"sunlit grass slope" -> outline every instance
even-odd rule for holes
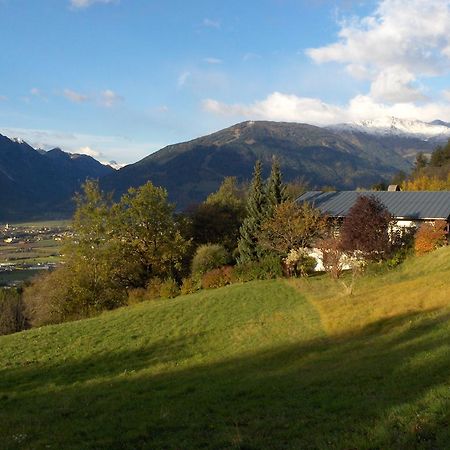
[[[431,255],[408,262],[402,268],[382,275],[365,277],[358,281],[353,297],[344,296],[342,286],[322,277],[299,282],[274,281],[249,283],[126,308],[89,320],[44,328],[0,338],[0,448],[111,449],[165,448],[169,449],[230,448],[253,449],[313,448],[358,449],[448,449],[450,444],[450,249],[443,249]]]
[[[304,280],[295,280],[293,284],[307,294],[309,300],[317,309],[321,317],[321,323],[328,334],[339,334],[361,330],[372,323],[404,314],[421,313],[450,306],[450,248],[442,248],[424,257],[411,258],[398,268],[383,274],[374,274],[357,279],[353,295],[346,295],[343,286],[322,278],[316,278]],[[347,285],[351,284],[347,278]]]

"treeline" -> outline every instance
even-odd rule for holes
[[[132,188],[116,203],[110,194],[102,193],[96,181],[88,181],[76,199],[76,210],[72,224],[72,236],[63,246],[63,262],[57,269],[40,276],[24,287],[17,310],[22,312],[25,321],[15,328],[5,326],[5,330],[15,331],[26,326],[39,326],[87,317],[141,300],[162,297],[173,297],[182,292],[192,292],[203,287],[213,287],[235,281],[282,276],[282,253],[271,250],[269,244],[260,243],[259,233],[264,222],[273,219],[277,205],[288,202],[295,206],[293,200],[305,190],[303,183],[297,182],[287,185],[283,183],[278,161],[274,160],[268,180],[262,180],[262,163],[256,163],[254,176],[250,186],[239,185],[234,177],[225,178],[218,191],[211,194],[203,203],[188,209],[184,214],[176,214],[175,205],[168,202],[167,190],[155,186],[150,182],[137,189]],[[0,314],[8,312],[0,304]],[[12,298],[12,289],[7,295]]]
[[[278,162],[274,159],[269,178],[263,179],[261,162],[256,163],[251,184],[247,186],[239,185],[235,178],[226,178],[218,190],[201,203],[182,214],[176,214],[175,206],[168,201],[167,191],[149,182],[138,189],[132,188],[116,203],[110,194],[102,193],[96,181],[88,181],[76,199],[77,206],[72,225],[73,236],[65,242],[63,262],[58,268],[35,279],[23,288],[23,293],[7,292],[0,299],[0,316],[5,324],[0,334],[17,331],[21,329],[89,317],[104,311],[146,300],[158,298],[171,298],[199,290],[254,280],[307,275],[314,271],[317,261],[309,253],[314,246],[322,253],[325,270],[339,280],[345,267],[351,265],[354,275],[369,263],[387,262],[390,267],[402,262],[414,244],[410,234],[392,230],[393,219],[384,206],[371,197],[360,197],[343,223],[338,224],[324,216],[308,203],[299,204],[295,200],[304,188],[302,182],[284,185]],[[423,237],[421,247],[424,251],[437,247],[445,236],[443,228],[434,227]]]
[[[410,191],[431,191],[450,190],[450,139],[445,145],[437,147],[433,152],[429,158],[424,153],[419,153],[416,158],[414,169],[409,177],[404,174],[400,174],[393,180],[393,184],[398,184],[402,186],[403,190]]]

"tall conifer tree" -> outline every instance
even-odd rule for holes
[[[287,199],[286,188],[282,181],[282,176],[280,166],[278,159],[274,156],[272,163],[271,173],[268,181],[267,190],[267,206],[266,213],[268,217],[272,217],[274,213],[276,206],[286,201]]]
[[[252,182],[248,196],[246,208],[247,215],[240,229],[240,239],[238,244],[239,256],[238,263],[245,263],[258,260],[264,252],[258,243],[257,237],[261,229],[261,225],[267,216],[267,205],[266,190],[262,178],[262,163],[258,160],[255,165]]]

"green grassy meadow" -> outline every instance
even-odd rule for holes
[[[61,242],[50,240],[44,240],[46,241],[41,241],[29,243],[23,243],[5,246],[0,246],[0,262],[8,262],[14,264],[33,264],[49,262],[57,262],[61,259],[60,255],[61,251]]]
[[[424,257],[412,259],[396,270],[358,279],[353,296],[344,295],[342,286],[323,276],[297,281],[280,280],[252,282],[165,300],[147,302],[107,313],[92,319],[36,329],[0,338],[0,448],[5,449],[225,449],[450,449],[450,247]]]

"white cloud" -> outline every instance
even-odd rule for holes
[[[207,18],[204,18],[202,24],[203,22],[203,26],[210,28],[220,29],[221,28],[221,24],[220,21]]]
[[[35,97],[39,98],[45,101],[48,101],[47,97],[44,94],[41,90],[35,87],[33,87],[30,91],[30,95],[34,96]]]
[[[115,92],[109,89],[102,91],[100,95],[100,104],[105,107],[110,108],[123,101],[125,99],[124,98]]]
[[[81,103],[85,102],[89,100],[89,98],[87,95],[74,91],[70,89],[64,89],[63,94],[66,98],[72,102],[77,103]]]
[[[423,102],[419,104],[408,102],[389,104],[380,103],[375,101],[369,96],[359,95],[352,99],[347,106],[348,119],[353,121],[358,120],[371,119],[390,116],[407,119],[417,119],[425,121],[431,121],[435,119],[441,119],[448,120],[450,117],[450,104],[447,102]]]
[[[86,155],[96,158],[103,156],[102,153],[92,149],[88,146],[83,146],[85,147],[81,147],[75,152],[77,153]]]
[[[2,95],[0,95],[0,101],[5,101],[9,99],[5,96],[3,95]]]
[[[72,153],[84,153],[99,159],[102,162],[114,160],[120,163],[132,163],[165,146],[169,142],[147,142],[137,141],[131,138],[125,136],[105,135],[95,135],[78,133],[64,132],[53,130],[45,130],[14,128],[0,128],[0,133],[6,136],[13,137],[18,137],[29,143],[32,147],[47,150],[57,147],[61,148],[65,151]]]
[[[425,97],[420,88],[415,86],[416,79],[414,75],[402,66],[391,66],[381,71],[373,81],[370,90],[370,94],[373,98],[387,101],[393,103],[423,100]]]
[[[65,89],[63,92],[64,97],[65,97],[70,101],[76,103],[82,103],[92,101],[96,101],[100,105],[107,108],[110,108],[124,101],[123,97],[115,92],[109,89],[104,90],[97,94],[93,94],[89,95],[85,94],[69,89]]]
[[[207,111],[222,115],[241,117],[251,119],[262,119],[280,121],[304,122],[321,124],[334,123],[340,119],[337,119],[343,116],[343,110],[336,106],[327,104],[317,99],[283,94],[279,92],[274,92],[265,99],[248,105],[242,104],[224,104],[212,99],[208,99],[203,102],[203,108]]]
[[[212,57],[206,57],[208,58],[204,58],[204,62],[215,65],[217,64],[221,64],[224,62],[221,59]]]
[[[241,103],[231,104],[209,99],[203,101],[203,108],[210,113],[249,119],[283,120],[321,125],[391,116],[428,121],[439,118],[448,121],[450,117],[450,90],[444,92],[437,102],[428,97],[427,84],[429,78],[446,74],[450,71],[450,0],[380,0],[374,14],[361,18],[354,18],[341,22],[338,41],[324,47],[307,50],[307,54],[318,64],[333,62],[343,64],[350,77],[369,81],[370,87],[368,93],[354,96],[344,104],[331,104],[316,98],[304,97],[274,91],[264,99],[245,104]]]
[[[294,95],[289,95],[278,92],[274,92],[265,99],[248,104],[230,104],[222,103],[212,99],[203,100],[203,109],[214,114],[228,116],[238,119],[253,119],[296,122],[301,122],[318,125],[326,125],[344,122],[379,118],[389,116],[408,119],[417,119],[429,121],[439,118],[446,120],[450,119],[450,103],[446,102],[434,103],[430,102],[417,105],[412,102],[397,103],[392,105],[375,101],[370,95],[359,95],[353,98],[344,106],[327,103],[315,98],[301,97]]]
[[[206,92],[222,92],[230,87],[230,80],[228,74],[224,71],[220,69],[220,65],[215,64],[200,68],[194,68],[180,73],[177,79],[177,89],[189,89],[190,91],[198,94],[204,96]]]
[[[110,3],[114,3],[118,0],[70,0],[70,4],[72,8],[77,9],[83,9],[93,5],[93,4],[100,3],[106,4]]]
[[[355,18],[342,22],[338,42],[319,48],[308,49],[307,53],[316,63],[336,62],[344,64],[349,74],[357,78],[366,78],[372,82],[371,93],[378,99],[390,102],[403,102],[416,101],[424,96],[416,82],[421,78],[435,76],[443,73],[450,68],[450,35],[448,31],[450,20],[450,0],[382,0],[373,14],[362,18]]]
[[[177,83],[178,88],[181,88],[185,86],[188,80],[191,76],[191,72],[187,71],[184,71],[178,76]]]

